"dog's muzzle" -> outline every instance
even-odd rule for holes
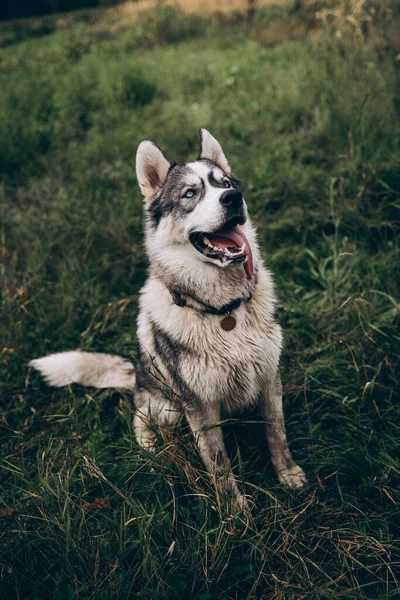
[[[234,217],[227,220],[222,228],[211,232],[199,231],[192,232],[188,238],[196,250],[205,256],[216,261],[223,266],[243,264],[248,279],[251,280],[253,276],[253,258],[250,244],[244,232],[239,226],[245,223],[244,209],[234,210],[228,204],[227,209],[228,214],[232,212],[237,214]]]

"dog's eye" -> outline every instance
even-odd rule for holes
[[[223,182],[224,186],[227,188],[229,188],[231,185],[229,180],[228,179],[224,179]]]
[[[190,198],[196,195],[196,190],[192,189],[189,189],[185,192],[184,197],[189,198]]]

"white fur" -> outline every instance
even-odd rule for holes
[[[130,361],[116,355],[71,351],[67,351],[32,360],[29,365],[40,372],[50,386],[61,387],[75,383],[98,388],[108,388],[119,387],[133,389],[135,384],[135,378],[133,365]]]

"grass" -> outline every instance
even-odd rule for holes
[[[285,31],[276,44],[276,32],[288,19],[285,9],[264,9],[250,30],[238,18],[214,24],[164,8],[141,15],[133,28],[107,34],[88,22],[8,45],[0,55],[0,286],[2,306],[0,321],[1,472],[0,483],[0,591],[3,598],[55,599],[96,598],[281,600],[335,598],[379,600],[398,597],[399,540],[399,310],[398,245],[400,177],[397,42],[369,26],[361,41],[347,21],[339,38],[327,21],[314,37]],[[279,319],[286,335],[282,368],[288,436],[294,456],[310,475],[306,490],[294,493],[279,486],[272,470],[258,415],[253,412],[224,425],[235,468],[254,504],[252,519],[233,519],[217,510],[215,496],[184,423],[172,439],[161,440],[155,456],[137,447],[132,430],[132,400],[128,393],[78,388],[51,390],[26,368],[29,359],[64,349],[106,350],[134,355],[137,295],[147,273],[142,241],[142,206],[134,171],[135,150],[142,138],[154,139],[174,161],[196,156],[199,126],[206,126],[221,141],[234,171],[241,178],[267,265],[274,271],[280,298]]]
[[[116,2],[106,0],[97,7],[76,9],[70,12],[56,12],[56,3],[51,7],[50,14],[29,18],[21,18],[10,20],[0,21],[0,47],[5,47],[31,37],[39,37],[51,34],[59,30],[69,30],[81,22],[89,26],[92,32],[101,33],[105,36],[128,29],[132,32],[132,25],[136,25],[137,18],[146,20],[146,16],[141,14],[153,9],[153,12],[161,10],[170,10],[169,14],[175,14],[173,8],[179,8],[187,13],[195,13],[198,19],[199,14],[212,19],[219,18],[226,14],[228,17],[248,14],[248,0],[128,0],[124,2]],[[267,5],[289,5],[290,0],[256,0],[257,8]],[[170,29],[171,23],[161,17],[161,21],[166,25],[166,29]],[[189,21],[186,18],[186,35]]]

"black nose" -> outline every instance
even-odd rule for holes
[[[220,198],[220,203],[224,206],[230,207],[236,209],[242,208],[243,202],[243,198],[241,192],[236,190],[228,190],[223,192]]]

